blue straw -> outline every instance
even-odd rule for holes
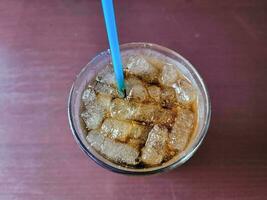
[[[124,77],[122,64],[120,52],[118,37],[117,32],[115,17],[114,13],[113,0],[102,0],[102,5],[105,21],[109,44],[111,52],[112,61],[115,74],[115,76],[117,83],[118,92],[121,97],[125,97],[125,90]]]

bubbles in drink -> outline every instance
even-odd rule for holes
[[[139,56],[128,57],[124,67],[126,91],[126,98],[119,98],[116,88],[115,77],[111,64],[98,73],[94,81],[90,83],[84,91],[81,98],[82,105],[81,116],[88,132],[86,138],[89,144],[100,154],[114,163],[130,167],[147,167],[158,166],[173,159],[186,149],[194,131],[196,120],[196,110],[197,101],[195,89],[189,81],[185,78],[174,64],[165,63],[152,61],[149,57]]]

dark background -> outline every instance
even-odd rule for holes
[[[115,0],[116,12],[121,43],[137,41],[153,42],[175,50],[189,60],[195,66],[206,82],[210,93],[212,105],[212,116],[210,128],[204,142],[193,158],[183,166],[168,173],[153,176],[137,177],[118,175],[101,168],[83,154],[72,137],[67,118],[67,100],[70,87],[77,74],[85,64],[99,52],[108,48],[100,0],[0,0],[0,200],[35,199],[67,200],[74,199],[116,199],[120,200],[165,199],[265,199],[267,195],[267,105],[267,66],[267,1],[239,0],[190,0],[184,1],[176,0]]]

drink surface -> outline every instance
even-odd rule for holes
[[[195,89],[190,82],[178,69],[174,64],[164,63],[156,58],[150,58],[141,55],[129,57],[125,62],[124,67],[126,90],[126,97],[123,99],[119,98],[116,88],[115,76],[111,65],[106,66],[84,90],[81,98],[82,106],[80,115],[87,133],[86,138],[89,144],[100,154],[111,161],[117,164],[133,168],[146,168],[154,166],[159,166],[175,157],[185,150],[191,139],[195,129],[197,121],[197,97]]]

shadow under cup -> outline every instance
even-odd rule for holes
[[[198,116],[197,125],[189,143],[184,151],[167,162],[163,163],[161,166],[138,169],[121,166],[110,161],[94,150],[90,144],[86,140],[86,136],[87,132],[80,117],[80,111],[82,107],[81,102],[81,96],[84,89],[95,77],[98,72],[111,62],[111,59],[109,50],[102,52],[89,62],[80,72],[73,84],[70,92],[68,104],[68,114],[70,127],[73,135],[76,141],[80,147],[86,154],[89,157],[101,166],[112,171],[125,174],[141,175],[157,173],[169,170],[181,165],[191,157],[197,149],[206,135],[210,120],[211,111],[210,102],[206,87],[202,79],[194,67],[189,62],[176,52],[161,46],[155,44],[145,43],[129,43],[127,44],[121,45],[121,53],[123,61],[129,57],[129,56],[142,55],[158,59],[162,62],[173,64],[178,67],[179,71],[181,71],[186,78],[190,80],[194,88],[196,88],[198,105],[197,116]]]

